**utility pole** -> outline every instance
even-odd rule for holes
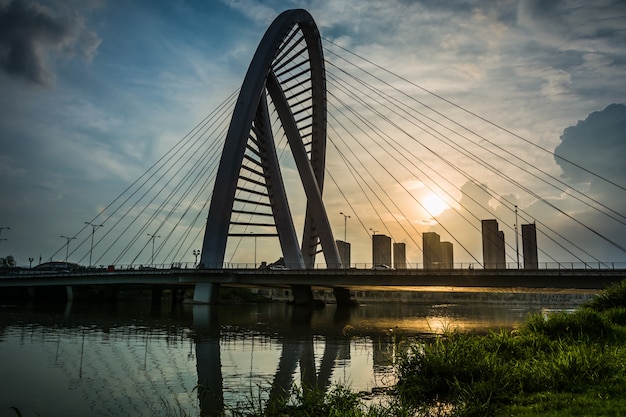
[[[347,215],[342,212],[339,214],[344,216],[344,242],[348,243],[347,242],[347,219],[352,217],[349,215]]]
[[[151,261],[151,265],[154,266],[154,256],[155,244],[155,240],[156,238],[160,238],[161,236],[153,234],[147,234],[152,242],[152,252]]]
[[[75,239],[75,237],[59,236],[62,238],[66,239],[66,253],[65,262],[67,262],[69,254],[69,244],[71,240]]]
[[[89,222],[83,222],[87,225],[91,226],[92,228],[91,238],[91,242],[89,258],[89,267],[93,266],[92,265],[92,256],[94,241],[94,237],[95,231],[99,228],[104,226],[101,224],[96,224]]]
[[[516,249],[517,269],[520,269],[519,253],[518,232],[518,207],[519,206],[515,205],[515,219],[516,217],[515,224],[515,229]]]

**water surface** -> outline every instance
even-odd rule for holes
[[[398,342],[456,328],[481,331],[493,328],[509,328],[520,322],[528,313],[553,307],[548,298],[545,303],[519,304],[430,302],[423,303],[377,302],[346,310],[330,305],[320,309],[298,308],[280,303],[203,306],[184,305],[154,307],[148,302],[118,302],[114,304],[76,304],[53,306],[30,306],[2,305],[0,311],[0,416],[17,416],[12,407],[18,408],[23,416],[132,416],[179,415],[198,416],[244,406],[251,401],[279,400],[294,382],[324,389],[333,384],[347,384],[355,391],[370,392],[394,385],[393,354]]]

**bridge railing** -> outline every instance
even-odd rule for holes
[[[475,262],[459,262],[451,264],[444,264],[426,265],[422,263],[407,263],[400,265],[390,265],[367,263],[353,263],[346,267],[328,265],[324,263],[318,263],[314,265],[314,269],[359,269],[382,270],[405,269],[488,269],[525,269],[522,263],[511,262],[495,265],[485,265]],[[199,265],[194,262],[182,262],[173,264],[135,265],[100,266],[106,268],[116,270],[167,269],[257,269],[280,270],[301,269],[296,266],[279,264],[253,263],[227,263],[212,265]],[[562,270],[603,270],[626,269],[626,262],[608,262],[539,262],[536,268],[525,268],[527,269]]]
[[[354,263],[347,267],[335,266],[319,263],[314,265],[314,269],[333,269],[384,270],[448,270],[453,269],[460,270],[505,269],[509,270],[522,269],[549,270],[607,270],[626,269],[626,262],[610,262],[539,262],[536,268],[524,268],[523,263],[518,264],[514,262],[489,266],[474,262],[462,262],[451,264],[439,264],[407,263],[400,265],[389,265],[366,263]],[[35,267],[29,268],[24,267],[4,269],[0,272],[42,273],[49,272],[104,272],[141,271],[187,269],[227,269],[276,270],[290,270],[301,269],[295,266],[278,264],[252,263],[227,263],[212,265],[199,265],[195,262],[177,262],[164,264],[135,264],[101,265],[89,267],[76,265],[73,269],[48,269]]]

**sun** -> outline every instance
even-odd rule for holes
[[[428,214],[432,216],[436,216],[450,207],[444,200],[435,194],[429,194],[421,200],[421,203],[426,210],[427,210]]]

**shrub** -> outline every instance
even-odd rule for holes
[[[626,326],[626,307],[621,307],[617,308],[612,308],[604,311],[603,313],[606,318],[611,322],[617,325],[622,326]]]
[[[621,281],[621,282],[610,287],[601,293],[597,295],[589,302],[585,305],[588,307],[598,311],[602,311],[614,308],[626,308],[626,280]]]
[[[534,333],[544,335],[553,340],[565,337],[576,339],[588,339],[595,340],[613,335],[613,329],[608,318],[597,311],[589,308],[583,308],[572,313],[568,312],[560,312],[544,315],[538,313],[530,316],[520,328],[520,332],[526,334],[530,334]]]

